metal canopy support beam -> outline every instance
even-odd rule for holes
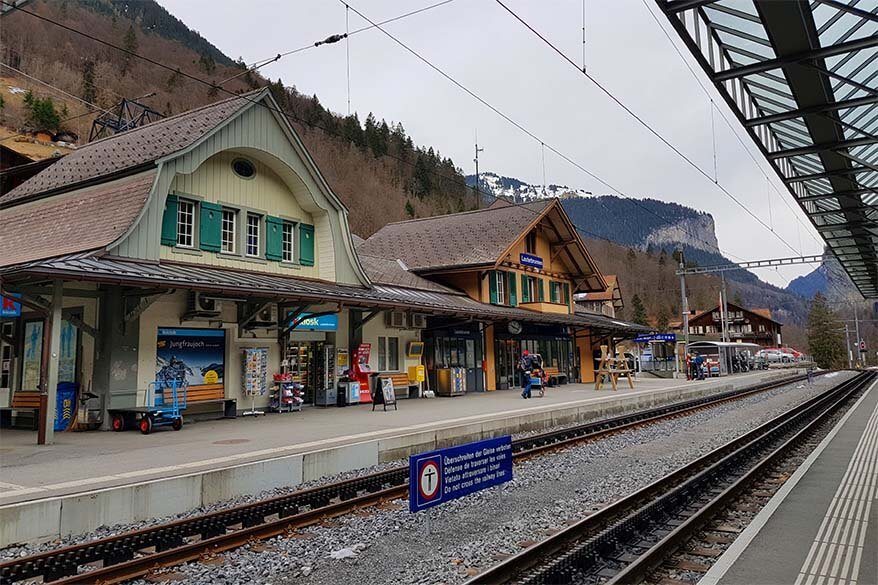
[[[94,339],[96,339],[99,332],[97,328],[91,326],[86,323],[79,317],[75,315],[68,315],[65,320]]]
[[[818,2],[831,6],[835,8],[849,13],[862,18],[876,22],[878,22],[878,14],[861,9],[851,4],[850,4],[836,0],[818,0]]]
[[[716,265],[691,267],[678,269],[676,275],[683,275],[714,273],[735,270],[743,270],[755,268],[760,268],[822,262],[827,257],[823,255],[813,255],[807,256],[762,260]]]
[[[664,10],[669,13],[676,13],[695,8],[698,8],[707,5],[712,4],[718,0],[672,0],[670,1],[666,1]]]
[[[746,127],[752,127],[789,120],[802,117],[806,115],[822,113],[874,104],[878,103],[878,95],[871,95],[833,103],[816,105],[810,107],[800,108],[780,113],[756,117],[748,119],[743,123]]]
[[[41,386],[38,437],[38,444],[52,445],[54,441],[54,418],[56,410],[57,396],[57,388],[60,371],[60,355],[63,303],[63,281],[56,279],[53,283],[53,294],[51,312],[44,321],[44,334],[43,355],[41,361]]]
[[[789,184],[828,178],[846,176],[853,176],[863,172],[871,172],[875,170],[867,167],[852,167],[854,168],[840,169],[791,177],[784,180],[784,183]]]
[[[135,307],[129,311],[127,308],[123,318],[123,323],[126,324],[137,318],[162,296],[175,292],[172,290],[165,290],[148,296],[140,297],[139,301]]]
[[[847,203],[860,205],[859,196],[878,192],[878,187],[875,188],[867,188],[842,191],[798,197],[796,199],[801,202],[827,200],[838,200],[841,202],[846,199],[848,199]]]
[[[862,146],[866,146],[878,143],[878,138],[867,137],[851,139],[812,145],[812,146],[802,147],[782,150],[769,153],[768,158],[773,160],[792,157],[850,148]]]
[[[865,37],[791,55],[767,60],[752,64],[733,68],[718,72],[711,75],[713,81],[717,83],[734,79],[741,77],[773,70],[789,65],[805,61],[824,58],[878,46],[878,36],[867,36]]]

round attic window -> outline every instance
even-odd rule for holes
[[[254,177],[257,172],[254,165],[250,160],[239,158],[232,161],[232,168],[235,174],[244,179],[250,179]]]

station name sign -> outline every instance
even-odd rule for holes
[[[544,265],[543,262],[543,258],[532,254],[524,253],[520,253],[520,264],[538,269],[542,269]]]
[[[511,436],[505,436],[410,456],[410,482],[409,496],[410,512],[416,512],[512,480],[512,455]]]
[[[672,333],[657,333],[659,334],[640,335],[635,338],[633,342],[640,343],[647,343],[653,341],[672,342],[676,342],[676,334]]]

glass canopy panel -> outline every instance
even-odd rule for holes
[[[787,113],[805,110],[806,114],[790,119],[771,120],[768,124],[746,125],[752,138],[762,143],[773,166],[782,177],[815,177],[788,183],[788,188],[832,249],[837,251],[842,264],[863,294],[878,296],[875,256],[878,250],[878,193],[867,191],[878,187],[878,145],[871,140],[878,135],[878,102],[869,103],[878,93],[878,21],[857,11],[878,15],[878,0],[812,0],[775,4],[762,15],[752,0],[726,0],[699,2],[692,9],[674,0],[655,0],[674,24],[680,10],[686,13],[685,22],[701,21],[700,31],[714,30],[719,44],[712,58],[699,61],[729,105],[744,119],[783,118]],[[811,51],[826,50],[842,43],[856,44],[853,50],[801,60],[799,69],[789,67],[794,63],[788,59],[781,68],[758,72],[759,64],[778,55],[784,60],[802,54],[800,40],[811,40]],[[797,149],[808,150],[816,144],[831,145],[840,139],[867,143],[853,146],[795,155]],[[740,66],[756,70],[730,80],[721,78]],[[834,109],[835,102],[858,99],[858,106]],[[679,35],[692,37],[692,28],[674,26]],[[776,156],[790,149],[794,155]],[[701,34],[702,52],[708,54]]]

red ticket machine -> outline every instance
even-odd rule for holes
[[[371,395],[369,391],[369,377],[371,373],[371,369],[369,365],[369,361],[371,350],[371,343],[361,343],[356,349],[353,361],[352,374],[352,378],[360,383],[361,392],[360,393],[360,403],[371,403]]]

